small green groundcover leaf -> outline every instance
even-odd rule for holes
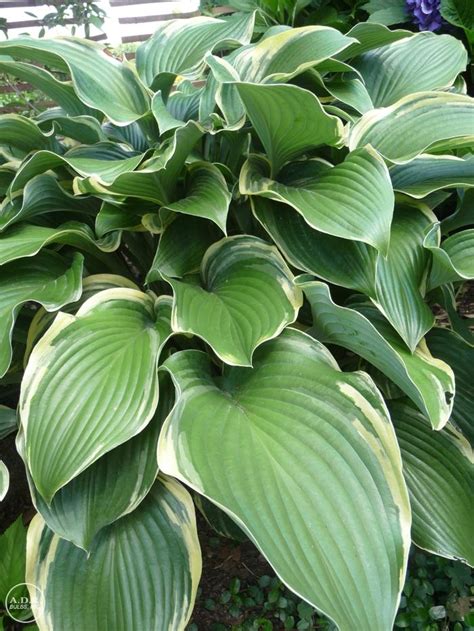
[[[101,531],[95,541],[89,554],[50,531],[39,514],[34,518],[28,530],[26,581],[38,586],[44,595],[44,608],[34,602],[33,610],[39,630],[66,629],[73,631],[101,631],[109,627],[117,631],[136,629],[180,631],[185,628],[191,614],[201,573],[201,557],[192,498],[178,482],[167,478],[159,478],[138,508]]]

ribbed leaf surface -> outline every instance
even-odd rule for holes
[[[189,493],[178,483],[161,477],[154,485],[144,501],[136,510],[101,531],[94,543],[89,557],[86,552],[53,534],[37,514],[28,529],[27,556],[27,581],[36,585],[44,592],[46,607],[32,607],[40,631],[102,631],[109,629],[116,631],[183,631],[191,614],[201,571],[200,549],[196,529],[194,507]]]
[[[179,478],[223,508],[244,527],[283,581],[294,591],[329,615],[342,630],[391,631],[403,582],[410,537],[410,511],[395,436],[381,398],[372,381],[363,373],[342,373],[325,347],[300,331],[287,329],[282,335],[261,347],[255,354],[254,369],[230,368],[221,376],[214,373],[209,358],[199,351],[186,351],[173,355],[165,364],[177,385],[179,398],[160,435],[158,458],[163,470]]]

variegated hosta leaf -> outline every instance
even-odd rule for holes
[[[163,22],[151,38],[138,47],[136,59],[137,69],[142,80],[146,85],[158,88],[156,82],[160,83],[160,75],[170,75],[169,84],[173,82],[175,75],[181,75],[196,79],[202,71],[204,66],[203,61],[207,52],[249,43],[253,34],[255,14],[238,13],[227,19],[219,19],[206,16],[195,17],[185,21],[178,19]]]
[[[56,253],[44,251],[32,260],[25,259],[0,267],[0,377],[6,373],[10,365],[12,357],[12,350],[11,341],[16,318],[22,306],[29,301],[40,303],[48,311],[56,310],[68,303],[73,302],[80,297],[82,289],[83,256],[76,252],[72,265]]]
[[[371,296],[375,295],[375,267],[377,256],[376,250],[361,242],[342,239],[312,229],[300,214],[284,204],[278,203],[266,198],[254,196],[252,200],[252,207],[255,216],[269,234],[290,264],[299,269],[315,275],[327,281]]]
[[[443,188],[468,187],[474,187],[474,156],[463,158],[452,156],[421,155],[407,164],[396,165],[389,170],[394,190],[402,192],[416,198],[421,198]]]
[[[50,228],[24,223],[20,223],[12,226],[6,231],[0,235],[0,266],[15,260],[27,257],[31,257],[38,253],[45,246],[52,243],[73,245],[78,248],[96,254],[100,252],[113,252],[118,248],[120,241],[120,233],[111,233],[100,239],[96,238],[92,230],[85,224],[77,222],[69,222],[57,228]]]
[[[290,329],[261,347],[255,354],[254,369],[227,368],[222,376],[214,373],[209,357],[199,351],[182,351],[165,361],[178,389],[178,402],[164,425],[159,443],[158,457],[162,470],[180,479],[227,511],[247,532],[272,565],[279,577],[295,592],[333,619],[341,631],[391,631],[403,583],[410,538],[410,511],[397,442],[381,396],[366,373],[342,373],[326,348],[302,332]]]
[[[373,110],[365,114],[350,131],[349,145],[350,149],[370,144],[387,159],[395,163],[407,162],[429,149],[439,150],[454,148],[458,145],[474,142],[474,99],[466,95],[441,92],[420,92],[404,97],[391,106]]]
[[[358,77],[352,78],[348,78],[344,76],[340,77],[336,75],[328,81],[323,81],[321,78],[321,83],[327,92],[333,96],[337,100],[348,105],[361,114],[373,109],[374,105],[366,88],[362,82]]]
[[[427,334],[427,342],[430,350],[434,355],[450,365],[455,376],[456,389],[451,417],[450,421],[458,427],[474,447],[474,404],[472,398],[472,385],[474,381],[474,348],[468,344],[456,333],[444,328],[435,327]]]
[[[0,460],[0,502],[2,502],[6,496],[8,492],[10,483],[10,477],[8,468],[2,460]]]
[[[97,211],[98,206],[97,201],[86,197],[77,198],[65,191],[54,177],[45,174],[36,176],[27,182],[21,198],[15,197],[12,202],[6,198],[0,206],[0,233],[11,224],[21,221],[30,220],[34,217],[55,212],[70,213],[76,213],[84,215],[90,215]]]
[[[82,293],[79,299],[75,302],[64,306],[61,310],[66,313],[76,314],[79,309],[89,298],[98,293],[107,289],[116,288],[126,288],[139,290],[139,288],[134,282],[127,278],[116,274],[97,274],[84,277],[82,285]],[[31,322],[28,332],[24,362],[26,367],[28,358],[35,344],[54,320],[57,314],[53,312],[49,312],[41,307],[35,314]]]
[[[474,459],[472,449],[464,437],[449,424],[441,432],[433,432],[428,422],[423,416],[408,405],[400,403],[393,403],[390,409],[402,455],[404,475],[408,486],[413,515],[413,523],[412,536],[415,543],[422,548],[444,557],[462,560],[474,566],[474,540],[472,536],[472,507],[474,503]]]
[[[173,289],[174,295],[172,322],[173,331],[194,334],[206,341],[223,361],[232,365],[251,366],[254,349],[265,341],[276,336],[289,324],[295,321],[302,302],[301,292],[293,283],[293,275],[275,248],[255,237],[242,235],[223,239],[208,249],[202,262],[200,283],[181,281],[166,277]]]
[[[51,532],[38,514],[28,529],[26,581],[39,587],[44,594],[45,606],[32,605],[39,631],[102,631],[107,628],[117,631],[145,630],[150,631],[183,631],[191,614],[201,573],[201,554],[196,528],[194,508],[190,494],[177,482],[166,478],[159,478],[145,499],[137,509],[101,531],[94,542],[89,557],[86,552]]]
[[[189,182],[186,196],[179,200],[166,205],[167,210],[212,220],[226,235],[227,216],[231,199],[231,195],[228,189],[226,181],[220,170],[214,164],[202,162],[194,162],[188,168]]]
[[[49,504],[56,492],[106,453],[133,437],[145,428],[154,414],[158,401],[157,364],[161,350],[171,332],[169,321],[171,306],[167,298],[160,299],[156,306],[150,296],[136,290],[124,288],[107,290],[97,294],[84,303],[75,316],[61,312],[31,354],[23,378],[20,399],[20,416],[25,442],[25,459],[36,489]]]
[[[42,39],[23,37],[0,42],[0,54],[10,55],[16,58],[33,60],[37,63],[70,72],[76,94],[85,104],[102,112],[113,122],[120,124],[130,123],[140,118],[149,111],[149,97],[145,88],[138,79],[131,65],[126,62],[122,62],[105,53],[102,47],[88,40],[70,37]]]
[[[161,235],[153,262],[147,276],[147,283],[160,280],[162,275],[179,278],[191,273],[198,272],[205,253],[208,248],[222,237],[221,230],[213,222],[197,217],[178,216],[171,224],[166,227]]]
[[[311,332],[318,340],[324,343],[339,345],[362,357],[375,366],[394,382],[419,408],[430,420],[435,429],[441,429],[448,421],[453,404],[455,386],[454,375],[449,365],[442,361],[431,356],[425,342],[421,341],[413,354],[408,350],[403,342],[377,309],[369,304],[355,305],[355,308],[347,308],[336,305],[332,300],[328,286],[320,282],[312,281],[304,275],[296,279],[297,284],[302,288],[311,306],[313,317],[313,325]]]
[[[258,43],[243,47],[228,57],[230,63],[237,72],[241,81],[252,83],[268,82],[270,83],[286,81],[333,56],[357,41],[353,38],[347,37],[334,28],[316,25],[302,27],[283,30],[275,34],[262,38]]]
[[[57,141],[52,137],[50,133],[43,132],[33,120],[17,114],[2,114],[0,117],[0,145],[12,146],[27,152],[34,150],[58,148]]]
[[[104,527],[136,509],[146,496],[155,481],[158,471],[158,464],[156,456],[157,443],[162,424],[173,404],[173,391],[170,383],[160,379],[160,395],[158,407],[154,417],[145,429],[136,436],[107,453],[57,492],[49,506],[34,489],[34,485],[30,482],[30,488],[33,501],[49,528],[61,537],[90,552],[95,536]]]
[[[248,116],[265,149],[271,164],[273,178],[286,162],[309,150],[324,144],[334,146],[340,145],[342,141],[343,127],[340,119],[325,112],[317,97],[307,90],[291,85],[264,85],[241,83],[235,84]],[[293,116],[288,116],[288,112],[292,112]]]
[[[439,224],[436,224],[429,232],[426,237],[424,245],[432,253],[432,264],[428,281],[428,288],[432,289],[439,286],[453,281],[474,279],[474,229],[463,230],[450,236],[439,245],[440,235]]]
[[[414,351],[422,337],[433,325],[434,317],[423,297],[423,289],[425,284],[429,261],[428,253],[423,244],[425,230],[437,219],[431,214],[415,207],[403,206],[396,209],[392,224],[389,249],[387,259],[379,255],[376,266],[376,292],[373,300],[411,350]]]
[[[288,174],[282,171],[278,182],[268,178],[268,166],[263,159],[251,156],[242,169],[240,181],[241,194],[260,195],[289,205],[299,212],[310,226],[322,232],[346,239],[361,241],[370,244],[385,254],[388,249],[394,204],[394,196],[388,170],[384,162],[376,152],[369,147],[350,153],[343,162],[334,167],[316,160],[289,165]],[[310,172],[314,164],[314,175]]]
[[[362,75],[367,90],[375,107],[383,107],[391,105],[401,98],[416,92],[435,90],[451,86],[458,74],[465,70],[467,62],[467,52],[460,40],[449,35],[439,35],[429,32],[420,32],[410,38],[406,38],[366,53],[351,63]],[[424,63],[429,59],[429,64]]]
[[[126,197],[130,197],[148,200],[160,205],[165,205],[174,200],[178,177],[192,149],[204,132],[203,128],[193,121],[189,121],[186,125],[176,130],[169,145],[142,164],[139,170],[128,169],[120,174],[111,182],[105,183],[94,177],[90,177],[83,180],[77,179],[74,184],[76,193],[91,193],[95,195]]]
[[[77,116],[86,114],[90,115],[97,114],[94,110],[86,106],[77,96],[71,83],[58,80],[55,76],[44,68],[31,64],[20,62],[2,60],[0,63],[0,71],[14,76],[22,81],[28,82],[44,93],[58,105],[65,112],[71,116]]]
[[[399,29],[390,29],[381,24],[366,22],[362,22],[357,24],[348,31],[347,36],[354,38],[358,41],[337,55],[337,59],[344,60],[350,59],[374,49],[385,46],[402,39],[408,38],[414,36],[411,31]]]
[[[17,429],[16,410],[15,410],[3,405],[0,405],[0,440],[1,440]]]
[[[36,117],[39,127],[45,131],[54,129],[56,134],[65,138],[72,139],[84,144],[94,144],[100,142],[106,142],[108,139],[99,122],[95,117],[89,115],[73,116],[68,116],[63,112],[61,108],[52,108],[43,112]]]
[[[247,541],[248,537],[233,519],[228,516],[223,510],[218,507],[205,497],[195,492],[193,499],[197,508],[211,528],[221,536],[238,541]]]
[[[80,146],[63,155],[44,150],[33,153],[31,157],[22,163],[10,187],[10,195],[24,188],[33,177],[42,173],[62,167],[70,167],[83,177],[93,177],[104,183],[112,183],[121,173],[132,171],[143,160],[143,156],[124,152],[119,146],[111,143],[99,143],[92,146]]]

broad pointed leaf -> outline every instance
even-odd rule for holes
[[[228,189],[226,181],[220,170],[213,163],[195,162],[190,165],[188,169],[189,184],[186,196],[179,200],[166,205],[167,210],[212,220],[226,235],[227,216],[231,199],[231,195]]]
[[[205,340],[222,360],[231,365],[251,366],[253,351],[263,342],[278,335],[285,326],[295,321],[302,301],[301,291],[294,286],[291,272],[275,248],[253,236],[238,236],[220,240],[208,249],[202,262],[200,284],[167,278],[174,291],[172,326],[174,331],[195,334]]]
[[[281,181],[277,181],[267,178],[265,172],[265,163],[262,159],[251,157],[243,167],[240,180],[240,189],[242,194],[260,195],[292,206],[305,220],[311,227],[330,235],[368,243],[386,254],[388,249],[394,204],[394,196],[387,167],[378,154],[370,148],[363,148],[349,154],[343,162],[332,168],[320,169],[320,163],[316,161],[309,162],[307,166],[315,165],[315,174],[302,175],[302,169],[295,168],[293,174]]]
[[[394,190],[405,193],[415,198],[421,198],[443,188],[474,187],[474,156],[463,158],[452,156],[421,155],[407,164],[396,165],[389,170]]]
[[[157,314],[153,300],[142,292],[127,288],[106,290],[97,294],[84,303],[75,316],[60,312],[50,328],[31,353],[22,383],[20,402],[20,416],[25,442],[25,458],[36,488],[49,504],[57,491],[106,453],[130,439],[145,428],[154,414],[158,401],[157,364],[161,349],[171,333],[169,324],[170,306],[167,299],[158,303]]]
[[[46,245],[54,243],[73,245],[79,248],[93,253],[104,252],[113,252],[120,245],[120,233],[111,233],[98,240],[88,225],[77,222],[69,222],[57,228],[50,228],[24,223],[20,223],[12,226],[6,231],[0,235],[0,266],[15,260],[27,257],[31,257],[38,253]]]
[[[433,432],[427,420],[410,406],[395,402],[390,409],[402,455],[405,477],[409,491],[413,515],[413,540],[420,547],[441,556],[453,559],[460,559],[474,566],[474,541],[472,535],[472,507],[474,503],[474,461],[472,449],[464,437],[449,424],[441,432]]]
[[[88,40],[70,37],[41,39],[25,37],[0,42],[0,54],[6,54],[21,59],[29,59],[70,73],[77,96],[87,105],[101,111],[113,122],[120,124],[130,123],[140,118],[149,111],[149,97],[145,87],[141,84],[132,67],[126,62],[122,62],[107,54],[101,46]]]
[[[383,107],[391,105],[402,98],[416,92],[435,90],[450,87],[458,75],[465,70],[467,62],[467,52],[460,40],[450,35],[439,35],[429,32],[421,32],[409,38],[406,38],[366,53],[354,61],[353,65],[361,74],[375,107]],[[425,63],[429,58],[429,64]]]
[[[0,537],[0,602],[4,603],[7,595],[12,587],[25,581],[26,532],[26,530],[23,524],[22,516],[19,516]]]
[[[173,355],[165,364],[176,384],[179,398],[160,435],[158,458],[163,470],[179,478],[217,504],[243,527],[272,565],[281,579],[294,591],[334,620],[341,630],[391,631],[403,583],[410,538],[410,510],[395,437],[383,402],[371,379],[363,373],[341,373],[331,355],[322,345],[300,331],[289,329],[257,350],[253,369],[232,368],[216,376],[206,354],[190,350]]]
[[[431,352],[450,366],[454,373],[456,382],[456,390],[451,418],[451,422],[458,427],[474,447],[474,404],[472,400],[472,385],[474,381],[474,348],[468,344],[456,333],[445,328],[435,327],[427,334],[427,342]]]
[[[337,58],[341,60],[347,60],[377,48],[388,45],[394,42],[414,36],[412,32],[408,30],[396,29],[390,29],[381,24],[366,22],[360,22],[353,27],[348,31],[347,35],[356,39],[358,43],[355,43],[337,55]]]
[[[22,306],[29,301],[39,303],[49,311],[56,310],[68,303],[76,301],[80,297],[82,290],[83,257],[77,252],[75,256],[72,265],[56,253],[44,251],[32,260],[25,259],[0,267],[0,377],[6,373],[10,365],[12,357],[12,350],[11,341],[16,318]]]
[[[339,345],[362,357],[375,366],[394,382],[418,407],[430,420],[435,429],[440,429],[448,422],[453,404],[455,385],[453,372],[448,364],[432,357],[424,341],[420,343],[413,354],[408,350],[403,342],[388,323],[372,305],[363,305],[352,308],[341,307],[333,302],[327,285],[301,276],[295,281],[303,290],[311,306],[313,317],[313,325],[311,332],[318,340],[324,343]]]
[[[56,493],[50,506],[35,492],[34,485],[30,485],[33,501],[49,528],[61,537],[84,549],[89,551],[98,532],[104,527],[136,509],[146,496],[155,481],[158,471],[158,464],[156,456],[157,443],[162,424],[173,404],[173,393],[169,383],[161,382],[159,404],[154,417],[145,429],[136,436],[103,456]]]
[[[1,440],[17,429],[16,410],[0,404],[0,440]]]
[[[252,200],[252,207],[255,216],[269,234],[290,264],[299,269],[315,275],[329,282],[370,295],[375,295],[375,268],[377,256],[376,250],[360,242],[341,239],[313,229],[306,223],[303,217],[284,204],[274,202],[266,198],[254,196]]]
[[[434,146],[438,150],[448,149],[467,142],[474,143],[474,99],[466,95],[440,92],[420,92],[404,97],[389,107],[379,108],[365,114],[351,130],[349,144],[350,149],[370,144],[387,159],[395,163],[407,162]]]
[[[45,607],[32,606],[39,631],[67,629],[71,631],[101,631],[108,627],[117,631],[128,631],[135,629],[180,631],[185,628],[191,614],[201,572],[201,558],[193,504],[189,493],[177,482],[163,478],[157,481],[143,502],[136,510],[101,531],[94,542],[90,555],[51,532],[38,514],[31,523],[28,532],[26,581],[38,585],[45,597]]]
[[[34,121],[26,117],[15,114],[2,114],[0,117],[0,145],[12,146],[27,152],[34,150],[57,148],[57,143],[50,133],[43,132]]]
[[[254,27],[255,15],[238,13],[228,19],[221,19],[204,16],[195,17],[185,21],[178,19],[163,22],[151,38],[138,48],[136,60],[138,73],[147,86],[157,87],[155,80],[165,73],[172,75],[171,84],[175,75],[183,75],[195,79],[203,69],[203,61],[206,53],[212,51],[248,43],[251,39]]]
[[[196,217],[178,216],[161,234],[155,257],[147,276],[148,283],[162,279],[161,274],[172,277],[180,278],[187,274],[198,272],[205,253],[210,246],[222,237],[221,232],[217,225],[207,220]]]
[[[308,91],[293,85],[263,85],[235,83],[249,118],[265,149],[271,164],[273,177],[285,163],[301,154],[324,144],[335,146],[341,145],[343,129],[340,119],[326,113],[316,96]],[[293,112],[292,116],[288,116],[288,112]]]
[[[433,258],[428,283],[429,290],[446,283],[454,281],[474,279],[474,229],[463,230],[452,235],[439,244],[439,224],[436,224],[427,235],[424,244],[427,249],[431,252]]]

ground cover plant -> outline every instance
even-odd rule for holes
[[[462,76],[469,60],[463,44],[452,35],[395,30],[373,23],[359,23],[346,33],[324,26],[263,28],[257,12],[244,12],[226,19],[203,17],[168,22],[136,51],[136,64],[117,59],[89,41],[71,38],[37,40],[25,37],[0,43],[0,71],[35,85],[59,105],[36,116],[0,115],[0,356],[1,436],[15,432],[37,514],[29,525],[26,548],[26,582],[39,588],[44,598],[32,598],[33,613],[40,631],[184,629],[191,615],[202,568],[194,504],[217,529],[237,537],[243,532],[255,543],[281,580],[299,599],[314,606],[342,630],[390,631],[399,606],[412,542],[436,555],[472,564],[472,412],[469,396],[473,365],[472,335],[455,306],[473,272],[474,105]],[[1,497],[8,492],[8,469],[0,464]],[[435,314],[443,312],[443,326],[436,326]]]

